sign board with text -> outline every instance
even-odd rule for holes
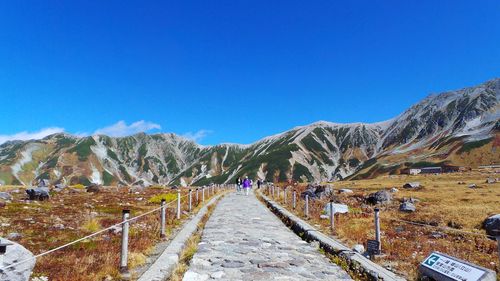
[[[379,242],[376,240],[367,240],[367,251],[370,256],[375,255],[380,255],[380,251]]]
[[[496,280],[496,275],[492,271],[459,259],[437,252],[432,252],[420,265],[420,273],[438,280],[474,281]]]

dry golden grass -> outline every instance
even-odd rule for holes
[[[211,215],[214,209],[216,204],[212,204],[214,205],[209,206],[207,212],[198,224],[196,233],[191,236],[186,243],[185,247],[182,252],[180,256],[179,262],[171,275],[168,280],[171,281],[181,281],[184,275],[189,268],[189,264],[192,258],[196,252],[198,248],[198,244],[199,244],[201,240],[202,232],[206,223]]]
[[[498,267],[497,242],[485,237],[485,231],[481,229],[482,223],[488,216],[500,213],[500,183],[486,184],[485,182],[488,177],[498,178],[500,175],[489,172],[471,171],[473,172],[435,175],[399,176],[383,176],[375,179],[339,182],[334,183],[335,189],[344,188],[352,189],[355,193],[344,195],[336,195],[335,199],[350,206],[350,214],[337,214],[336,219],[335,236],[349,246],[357,244],[366,244],[366,239],[374,239],[373,206],[365,203],[364,197],[370,193],[395,187],[400,191],[393,194],[394,198],[393,203],[380,207],[383,257],[377,260],[380,264],[389,266],[410,279],[415,279],[418,264],[432,251],[441,251],[494,270]],[[328,220],[318,219],[329,199],[321,201],[310,201],[310,222],[327,234],[331,234]],[[403,213],[398,210],[401,199],[411,197],[421,200],[416,205],[417,211],[413,213]],[[416,226],[396,220],[404,220],[442,227],[448,227],[461,231],[477,233],[477,236],[433,227]],[[418,190],[407,190],[402,187],[405,182],[419,181],[424,187]],[[303,200],[300,200],[297,209],[293,212],[303,217]],[[443,238],[432,238],[433,232],[443,233]],[[287,208],[291,210],[291,193],[289,193]],[[305,189],[304,184],[296,187],[299,193]],[[479,188],[474,189],[468,188],[468,184],[476,184]],[[277,200],[283,204],[283,198]]]
[[[89,220],[82,225],[82,229],[85,231],[92,233],[97,231],[101,229],[101,226],[98,220],[94,218],[90,218]]]
[[[73,191],[69,188],[65,191],[58,193],[54,193],[49,201],[39,202],[25,200],[25,192],[23,187],[1,186],[5,190],[20,189],[20,193],[12,193],[14,200],[5,207],[0,210],[0,236],[4,237],[13,232],[21,233],[23,237],[17,241],[35,254],[41,253],[120,222],[122,209],[130,209],[132,217],[153,209],[160,205],[148,202],[149,198],[168,192],[164,189],[152,188],[137,192],[129,192],[129,188],[107,188],[98,193],[89,193],[77,190]],[[38,259],[34,271],[34,276],[48,276],[50,281],[69,280],[76,281],[93,280],[102,280],[107,277],[119,278],[118,270],[121,234],[109,231]],[[151,252],[154,245],[160,241],[159,232],[160,227],[158,211],[130,223],[129,244],[130,267],[138,266],[144,263],[146,255]],[[175,227],[179,226],[181,222],[175,219],[175,204],[173,203],[167,207],[167,240]],[[187,197],[181,199],[183,210],[187,211]],[[193,196],[193,209],[197,211],[199,207]],[[53,228],[57,224],[64,224],[64,229]],[[182,189],[182,196],[187,195],[187,190]],[[211,197],[206,192],[205,197],[207,202]],[[187,218],[183,213],[181,220]]]

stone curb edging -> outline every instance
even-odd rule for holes
[[[398,281],[404,281],[405,279],[386,269],[347,247],[340,242],[322,233],[306,222],[290,212],[260,192],[259,194],[264,200],[269,208],[288,226],[297,234],[301,234],[304,239],[308,241],[317,241],[324,250],[329,253],[338,256],[347,261],[350,269],[365,275],[371,280]]]
[[[187,222],[163,252],[157,259],[136,281],[161,281],[166,279],[171,276],[176,267],[179,262],[179,258],[184,248],[187,241],[197,230],[199,223],[207,212],[209,206],[214,204],[220,198],[226,194],[221,194],[211,199],[205,206],[203,206],[198,213],[188,222]]]

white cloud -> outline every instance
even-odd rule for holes
[[[142,132],[145,132],[156,129],[161,129],[161,125],[154,123],[141,120],[128,125],[124,121],[120,121],[110,126],[96,130],[93,134],[105,135],[113,137],[121,137],[131,135]]]
[[[213,132],[210,130],[203,130],[203,129],[194,133],[192,132],[188,132],[182,135],[182,137],[198,142],[205,138],[208,135]]]
[[[50,128],[45,128],[35,132],[31,132],[25,131],[17,133],[10,135],[0,135],[0,144],[1,144],[8,141],[15,140],[24,140],[41,139],[49,135],[55,134],[56,133],[60,133],[64,132],[64,128],[54,127],[48,127]]]
[[[94,135],[100,134],[101,135],[105,135],[113,137],[120,137],[127,136],[142,132],[147,132],[153,130],[160,130],[161,126],[155,123],[142,120],[135,122],[128,125],[125,121],[120,121],[112,125],[95,130]],[[0,135],[0,144],[13,140],[19,140],[23,141],[37,139],[41,139],[49,135],[57,133],[64,133],[66,129],[58,127],[48,127],[50,128],[45,128],[38,131],[32,132],[25,131],[8,135]],[[202,139],[207,133],[203,130],[194,134],[189,133],[191,139]],[[78,137],[85,137],[91,135],[87,132],[78,132],[71,135]]]

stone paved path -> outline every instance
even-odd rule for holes
[[[256,280],[351,280],[348,274],[338,266],[332,263],[314,247],[302,240],[289,229],[251,193],[249,196],[235,193],[230,193],[220,201],[205,227],[198,251],[193,257],[190,267],[184,276],[183,280]]]

